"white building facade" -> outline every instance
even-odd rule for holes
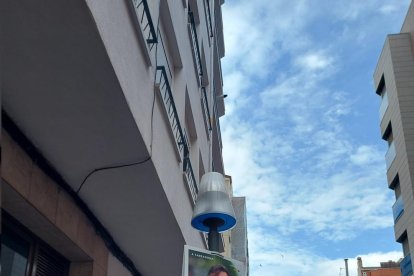
[[[205,237],[190,226],[199,181],[204,173],[210,171],[224,172],[219,118],[224,115],[223,84],[220,60],[224,55],[221,7],[223,0],[137,0],[114,1],[106,0],[47,1],[37,2],[23,0],[1,2],[2,46],[2,189],[3,233],[8,241],[4,246],[11,260],[20,260],[2,266],[2,272],[15,269],[39,275],[40,270],[54,269],[54,275],[180,275],[184,244],[206,249]],[[51,263],[59,263],[59,267],[52,267]]]

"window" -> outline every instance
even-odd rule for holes
[[[393,190],[395,194],[395,198],[398,199],[400,197],[401,193],[401,189],[399,179],[399,177],[398,172],[391,182],[389,186],[389,188]]]
[[[403,214],[404,210],[404,202],[402,197],[401,196],[401,191],[399,182],[398,178],[398,174],[396,177],[397,178],[393,180],[392,185],[393,188],[395,193],[396,200],[392,207],[394,220],[394,223],[396,223]]]
[[[399,182],[395,184],[394,189],[396,199],[398,199],[400,197],[401,193],[401,188]]]
[[[27,266],[29,257],[30,249],[30,244],[27,240],[21,239],[9,232],[3,229],[2,237],[1,252],[1,261],[2,275],[18,276],[22,276],[26,275]]]
[[[407,236],[405,236],[402,242],[403,253],[405,257],[406,256],[409,254],[410,254],[410,250],[408,241]]]
[[[390,146],[394,140],[393,131],[391,122],[389,122],[385,130],[382,138],[387,141],[388,145]]]
[[[1,243],[1,276],[24,276],[28,275],[43,276],[47,276],[51,275],[58,276],[67,276],[69,271],[69,261],[47,245],[10,216],[3,212],[2,215],[3,221]]]
[[[407,232],[405,231],[397,240],[397,242],[401,243],[403,251],[403,255],[404,257],[410,254],[410,248],[407,236]]]
[[[384,117],[386,111],[389,105],[388,96],[385,86],[384,84],[383,88],[380,93],[381,98],[381,102],[379,112],[380,123]]]
[[[396,156],[396,149],[395,144],[393,140],[393,134],[391,124],[390,122],[389,125],[387,127],[383,136],[383,139],[387,141],[389,147],[385,156],[387,170],[390,168]]]

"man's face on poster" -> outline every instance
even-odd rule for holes
[[[220,272],[212,273],[209,274],[209,276],[229,276],[227,272],[221,271]]]

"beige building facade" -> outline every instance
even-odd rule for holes
[[[7,265],[2,265],[2,272],[13,271],[19,275],[181,275],[184,244],[207,248],[206,237],[193,228],[190,223],[199,181],[205,172],[214,171],[224,174],[220,125],[219,118],[225,114],[221,60],[225,53],[221,9],[224,0],[134,0],[116,1],[106,0],[44,1],[40,2],[24,1],[3,1],[0,5],[3,46],[2,63],[2,169],[2,252],[7,252]]]
[[[380,116],[381,137],[387,142],[389,147],[385,157],[386,161],[388,186],[395,192],[396,201],[393,206],[395,238],[402,245],[404,257],[400,264],[402,276],[412,275],[412,264],[411,259],[414,254],[414,160],[414,47],[414,5],[412,2],[400,33],[388,35],[386,40],[374,74],[374,82],[377,94],[381,97]]]

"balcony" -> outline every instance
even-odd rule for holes
[[[202,94],[202,105],[204,116],[205,122],[208,130],[208,134],[212,129],[211,120],[211,117],[208,103],[207,94],[205,87],[203,87],[201,88]]]
[[[198,43],[198,39],[194,17],[193,13],[189,7],[188,14],[188,24],[190,35],[191,41],[191,45],[193,52],[195,60],[196,70],[197,76],[198,74],[198,78],[199,86],[201,83],[201,77],[203,76],[203,72],[201,59],[200,48]]]
[[[222,148],[222,143],[221,134],[220,123],[218,114],[217,105],[217,97],[214,91],[214,116],[215,126],[217,130],[218,135],[218,139],[220,151]]]
[[[161,39],[157,46],[163,49],[157,49],[157,61],[155,81],[159,91],[159,95],[161,98],[164,105],[164,111],[169,121],[173,138],[175,142],[176,148],[181,160],[183,160],[183,170],[188,187],[194,204],[197,196],[198,189],[196,180],[189,155],[189,144],[184,131],[180,122],[173,96],[170,84],[172,76],[171,70],[168,61],[162,39]]]
[[[399,196],[395,203],[394,204],[392,208],[393,212],[394,222],[395,224],[402,215],[404,211],[404,205],[403,201],[402,196]]]
[[[380,121],[381,123],[384,116],[389,104],[388,100],[388,96],[386,91],[384,91],[382,96],[381,99],[381,103],[379,111]]]
[[[213,159],[212,161],[213,171],[224,173],[223,161],[222,152],[223,147],[221,137],[220,121],[218,112],[217,103],[217,97],[213,91],[214,95],[213,114],[212,125],[213,123],[212,140],[212,151]]]
[[[155,43],[157,43],[157,38],[156,33],[152,19],[150,13],[148,5],[147,0],[132,0],[132,3],[134,7],[138,22],[141,28],[144,38],[149,45],[150,43],[149,47],[151,51]]]
[[[185,157],[183,165],[184,173],[186,181],[187,181],[191,196],[192,196],[193,204],[195,204],[198,192],[198,188],[194,174],[190,158],[189,159],[189,156]]]
[[[404,259],[400,262],[400,266],[401,274],[403,276],[407,276],[412,275],[413,269],[412,271],[412,266],[410,254],[408,254],[408,255],[404,257]]]
[[[396,156],[396,151],[394,142],[392,142],[389,146],[389,147],[385,156],[387,170],[389,169],[394,160]]]
[[[213,37],[213,32],[212,23],[210,7],[210,2],[211,1],[207,0],[205,3],[207,7],[207,20],[209,36],[212,37]]]

